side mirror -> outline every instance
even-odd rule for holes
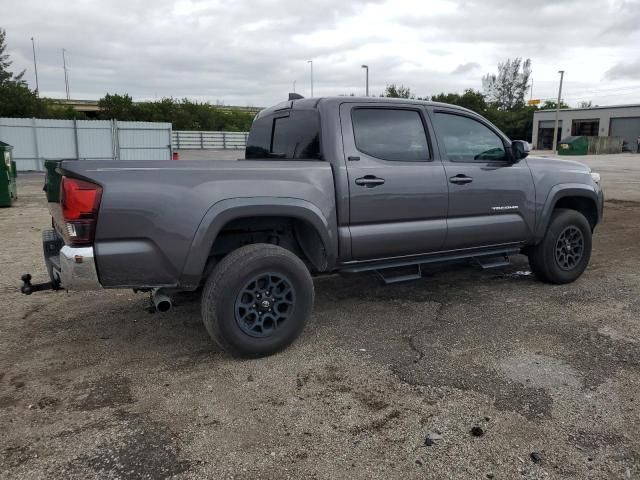
[[[511,153],[513,161],[518,161],[527,157],[530,151],[530,146],[528,142],[521,140],[514,140],[511,144]]]

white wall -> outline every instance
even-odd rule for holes
[[[171,160],[171,124],[155,122],[122,122],[107,120],[57,120],[26,118],[0,118],[0,140],[13,146],[13,155],[18,171],[34,170],[43,171],[45,159],[111,160],[115,159],[130,160],[138,159],[153,160]]]

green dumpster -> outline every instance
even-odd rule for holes
[[[586,155],[588,152],[588,148],[589,144],[587,136],[570,136],[561,140],[559,144],[558,153],[560,155]]]
[[[59,203],[60,189],[60,185],[62,177],[57,170],[61,160],[45,160],[44,164],[46,172],[44,190],[45,190],[48,202]]]
[[[0,207],[9,207],[17,198],[17,193],[15,167],[12,157],[12,146],[0,141]]]

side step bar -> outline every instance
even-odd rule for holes
[[[511,265],[511,262],[507,254],[493,257],[473,257],[473,259],[483,270]]]
[[[359,262],[342,266],[341,273],[359,273],[369,271],[375,271],[386,284],[420,279],[422,275],[421,268],[422,264],[441,263],[463,260],[470,260],[478,265],[483,269],[495,268],[511,265],[509,255],[514,255],[520,253],[520,248],[496,248],[470,252],[454,252],[446,254],[400,258],[385,261]]]
[[[390,284],[408,281],[417,280],[422,277],[421,264],[398,268],[381,269],[375,271],[381,278],[385,284]]]
[[[372,271],[398,267],[412,266],[421,264],[442,263],[459,260],[471,260],[481,258],[514,255],[520,253],[521,247],[512,247],[492,248],[481,250],[462,252],[453,252],[441,254],[421,255],[395,258],[384,260],[349,262],[338,267],[340,271],[346,273],[358,273],[368,271]]]

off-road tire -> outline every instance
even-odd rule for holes
[[[568,209],[556,209],[553,213],[546,233],[541,243],[528,249],[529,262],[532,272],[542,281],[555,284],[564,284],[572,282],[579,278],[586,268],[590,259],[592,247],[592,231],[589,223],[585,216],[576,210]],[[574,232],[579,238],[581,233],[582,249],[580,257],[573,264],[559,261],[556,252],[563,237],[570,233]]]
[[[209,335],[221,348],[235,356],[248,357],[257,357],[269,355],[279,351],[291,344],[301,333],[312,312],[314,300],[314,286],[309,270],[300,258],[291,252],[281,247],[269,244],[251,244],[234,250],[221,260],[212,271],[204,286],[201,301],[201,312],[203,321]],[[240,300],[248,285],[256,278],[263,278],[264,274],[270,278],[284,278],[294,293],[291,309],[284,320],[279,324],[269,316],[270,325],[276,325],[269,334],[251,331],[239,318],[238,305],[244,305]],[[273,315],[265,311],[259,314]]]

